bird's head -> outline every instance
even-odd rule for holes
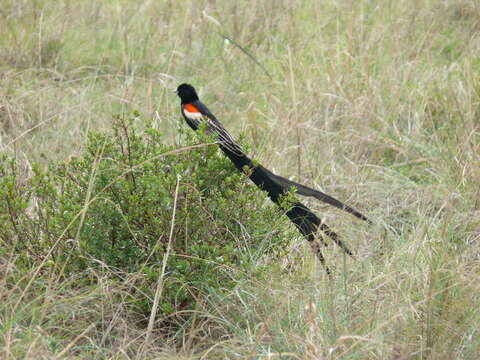
[[[180,85],[179,85],[176,91],[177,95],[180,97],[182,104],[189,103],[199,100],[199,98],[194,87],[188,84],[184,83]]]

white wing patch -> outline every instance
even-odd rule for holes
[[[241,156],[245,155],[241,146],[235,142],[231,136],[218,120],[209,118],[200,112],[198,111],[188,111],[185,105],[182,110],[184,115],[191,124],[196,129],[200,124],[202,122],[206,120],[208,125],[207,132],[209,134],[217,134],[220,145],[229,150],[237,155]]]
[[[202,120],[204,115],[202,113],[198,112],[191,112],[184,108],[183,110],[186,117],[187,117],[192,120]]]

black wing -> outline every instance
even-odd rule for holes
[[[223,126],[202,102],[198,100],[192,103],[200,112],[208,118],[208,134],[217,134],[220,145],[235,153],[237,155],[245,155],[243,150],[241,146],[237,143],[234,140],[228,132]]]

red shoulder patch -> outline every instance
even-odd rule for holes
[[[193,113],[195,112],[200,113],[200,112],[197,107],[196,107],[192,104],[185,104],[183,108],[189,112]]]

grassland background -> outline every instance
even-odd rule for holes
[[[40,284],[30,294],[11,282],[17,276],[12,258],[1,258],[0,305],[0,342],[2,358],[191,359],[227,358],[370,359],[476,359],[480,350],[479,272],[480,224],[479,192],[480,186],[479,80],[480,72],[480,4],[472,0],[401,0],[397,1],[341,0],[299,1],[266,0],[222,1],[93,1],[1,0],[0,9],[0,151],[15,155],[25,163],[60,161],[80,152],[90,129],[108,129],[113,115],[138,110],[146,117],[151,117],[175,144],[179,117],[178,100],[171,90],[185,80],[197,87],[203,100],[235,136],[245,131],[257,159],[280,174],[290,175],[352,204],[374,219],[376,226],[369,227],[336,211],[309,202],[359,252],[356,260],[345,259],[336,249],[326,251],[327,260],[342,270],[331,281],[320,271],[301,238],[291,249],[297,254],[297,270],[288,273],[274,272],[262,283],[240,283],[227,299],[219,300],[208,315],[221,325],[207,337],[198,339],[202,323],[192,325],[174,340],[158,338],[145,345],[145,328],[133,322],[122,300],[129,285],[99,280],[97,287],[66,291],[67,285],[56,283]],[[268,74],[224,36],[231,38],[255,57]]]

